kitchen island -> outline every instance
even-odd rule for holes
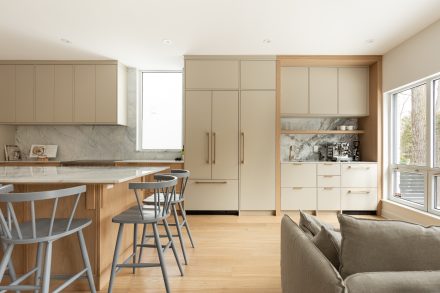
[[[118,226],[112,223],[112,217],[136,204],[136,200],[133,191],[128,189],[128,184],[132,182],[141,182],[153,180],[154,174],[167,171],[170,167],[62,167],[47,166],[43,167],[0,167],[0,184],[13,184],[16,192],[27,192],[60,189],[81,185],[86,185],[87,189],[86,193],[82,195],[76,211],[76,218],[92,218],[92,224],[83,231],[85,237],[97,289],[102,290],[108,283],[110,277],[111,267]],[[53,251],[52,275],[70,275],[78,272],[83,268],[83,264],[77,239],[75,235],[54,242]],[[36,259],[36,245],[15,246],[13,257],[15,268],[18,274],[23,274],[33,267]],[[127,227],[124,232],[124,239],[121,249],[121,258],[125,258],[131,253],[133,238],[133,227]],[[43,201],[36,203],[37,217],[50,217],[53,201]],[[68,217],[73,205],[73,198],[60,200],[57,217]],[[16,207],[17,217],[21,220],[31,220],[31,210],[29,204],[22,204]],[[79,290],[89,290],[85,279],[72,284],[68,289]],[[57,281],[53,281],[54,285],[57,286]]]

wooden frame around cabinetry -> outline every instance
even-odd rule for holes
[[[369,66],[369,116],[359,118],[359,128],[363,130],[363,134],[359,137],[361,152],[361,160],[366,161],[378,162],[378,206],[382,197],[382,163],[383,159],[382,144],[382,56],[376,55],[279,55],[276,62],[277,66],[276,73],[276,135],[275,139],[276,151],[276,189],[275,193],[276,197],[276,215],[281,215],[281,152],[280,148],[281,128],[281,113],[280,109],[281,97],[281,67],[296,66],[339,66],[343,67],[358,66]],[[376,210],[380,213],[380,205]]]

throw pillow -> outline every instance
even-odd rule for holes
[[[338,271],[340,264],[339,255],[341,243],[341,233],[336,231],[330,230],[326,227],[322,226],[319,233],[313,237],[312,241],[317,247],[332,264]]]
[[[338,231],[331,225],[323,222],[316,217],[312,215],[305,213],[304,212],[300,210],[300,219],[299,226],[305,233],[310,238],[311,238],[316,235],[320,232],[322,226],[326,226],[329,230],[333,230]]]
[[[440,270],[440,227],[425,227],[415,224],[400,221],[357,219],[346,215],[338,214],[342,236],[341,253],[341,274],[343,278],[356,273],[367,272],[398,271],[407,271]]]

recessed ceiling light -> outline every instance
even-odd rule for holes
[[[375,40],[373,39],[368,39],[367,38],[366,43],[370,44],[374,43]]]
[[[72,42],[70,40],[63,38],[61,38],[60,41],[67,44],[71,44]]]
[[[271,40],[269,39],[264,39],[263,42],[265,44],[270,44],[271,42]]]
[[[162,42],[164,45],[171,45],[172,44],[172,40],[168,39],[163,39]]]

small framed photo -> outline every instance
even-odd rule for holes
[[[30,154],[30,158],[56,158],[58,145],[32,145],[31,147]]]
[[[8,161],[18,161],[22,159],[21,151],[17,145],[5,145],[5,160]]]

